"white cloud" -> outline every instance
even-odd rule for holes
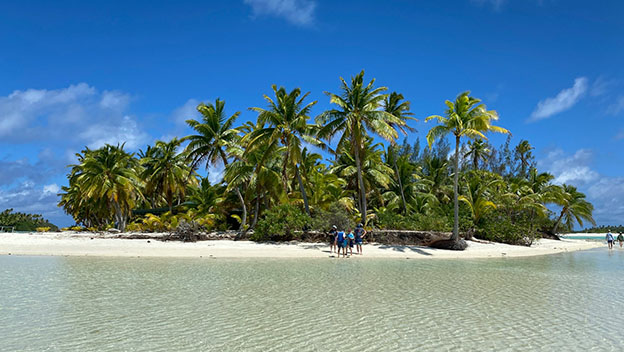
[[[51,194],[55,195],[59,193],[60,189],[60,187],[56,184],[50,184],[44,186],[42,195],[44,196],[50,194]]]
[[[57,207],[58,197],[55,193],[51,192],[56,185],[49,185],[44,187],[48,187],[48,191],[42,191],[42,188],[38,187],[31,181],[25,181],[14,188],[5,189],[0,192],[0,209],[6,209],[11,208],[15,211],[38,214],[42,214],[45,218],[49,219],[53,222],[61,220],[67,224],[68,220],[61,209]]]
[[[561,184],[568,183],[577,185],[582,184],[586,184],[597,179],[600,175],[589,167],[593,159],[593,154],[590,150],[584,149],[580,149],[574,154],[570,156],[565,155],[561,149],[557,149],[548,153],[544,159],[538,161],[538,168],[552,173],[556,178],[552,181],[556,184]]]
[[[623,96],[619,96],[612,104],[607,107],[607,113],[611,115],[617,115],[621,112],[624,111],[624,94]]]
[[[173,111],[171,115],[171,119],[177,127],[186,127],[186,120],[193,119],[199,119],[201,114],[197,111],[197,107],[200,102],[195,99],[189,99],[181,106]]]
[[[293,24],[302,26],[311,25],[314,21],[314,13],[317,5],[316,1],[310,0],[244,0],[244,3],[251,6],[254,16],[268,16],[281,17]]]
[[[106,144],[116,145],[125,143],[125,149],[135,150],[144,145],[149,140],[149,136],[141,130],[137,123],[131,117],[126,115],[121,119],[120,123],[115,125],[105,123],[90,125],[78,136],[83,140],[88,141],[87,147],[94,149],[100,148]]]
[[[596,97],[604,95],[608,93],[616,83],[616,80],[604,78],[604,76],[599,76],[593,83],[589,91],[589,93],[592,97]]]
[[[593,215],[598,224],[609,225],[620,224],[624,218],[624,203],[620,200],[624,199],[624,177],[611,177],[602,175],[591,168],[591,164],[593,160],[593,155],[592,151],[585,149],[580,149],[571,155],[565,154],[562,150],[558,149],[547,153],[546,158],[538,161],[538,168],[542,171],[547,171],[555,175],[554,184],[560,184],[564,183],[574,185],[582,192],[586,194],[588,200],[593,204],[595,209]]]
[[[533,121],[551,117],[551,116],[569,109],[575,105],[584,95],[588,89],[588,79],[584,77],[580,77],[575,79],[574,85],[570,88],[565,89],[561,91],[554,97],[543,100],[539,102],[535,110],[529,119]]]
[[[207,176],[209,180],[212,185],[220,183],[223,179],[225,170],[225,168],[222,163],[219,163],[215,165],[209,165],[207,169]]]
[[[126,141],[129,148],[135,148],[148,140],[146,135],[133,117],[125,113],[130,100],[130,95],[117,91],[100,91],[82,82],[65,88],[52,90],[40,89],[17,90],[7,96],[0,97],[0,138],[3,142],[26,143],[34,141],[69,145],[75,149],[85,146],[100,146],[104,143],[118,143]]]

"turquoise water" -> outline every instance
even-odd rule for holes
[[[609,251],[602,248],[589,251],[521,259],[453,260],[292,259],[271,260],[30,257],[0,256],[0,351],[273,351],[292,350],[303,351],[492,350],[503,351],[539,349],[556,351],[621,350],[624,337],[617,333],[624,324],[624,250]]]

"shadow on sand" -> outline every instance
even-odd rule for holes
[[[404,253],[408,251],[408,250],[423,255],[427,256],[431,256],[432,254],[425,251],[415,246],[390,245],[382,245],[377,248],[384,249],[391,249],[395,251],[403,252]]]

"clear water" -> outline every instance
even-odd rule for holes
[[[523,259],[447,260],[292,259],[268,260],[26,257],[0,256],[0,350],[39,351],[252,351],[293,350],[301,351],[492,350],[503,351],[520,350],[621,350],[624,342],[624,250],[598,250]]]

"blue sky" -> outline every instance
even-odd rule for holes
[[[228,112],[242,111],[240,122],[256,119],[249,106],[265,106],[261,95],[271,93],[270,84],[300,87],[318,101],[314,114],[330,107],[323,91],[338,91],[339,76],[350,77],[365,68],[367,77],[406,96],[419,120],[428,115],[442,113],[445,101],[468,89],[500,114],[500,124],[512,131],[514,143],[527,138],[534,146],[540,170],[553,172],[557,181],[576,184],[596,206],[595,217],[600,224],[624,222],[624,76],[621,65],[624,61],[624,1],[536,0],[372,1],[283,0],[232,0],[228,1],[40,1],[4,2],[0,17],[0,207],[40,213],[63,226],[73,222],[56,207],[58,188],[66,183],[67,166],[82,147],[124,142],[133,151],[157,139],[186,135],[185,119],[195,117],[197,102],[225,98]],[[424,135],[430,126],[421,122],[413,124],[419,131],[409,136],[410,142]],[[492,136],[492,142],[497,145],[505,138]]]

